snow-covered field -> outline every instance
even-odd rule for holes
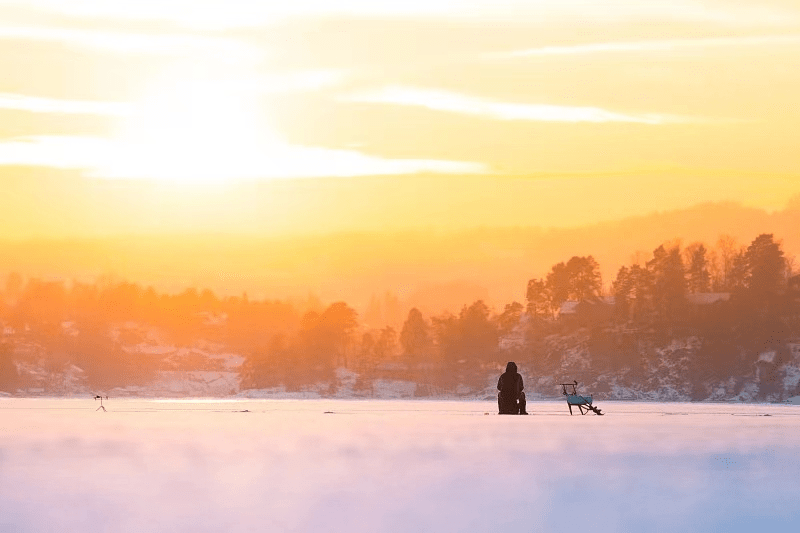
[[[92,399],[32,399],[0,398],[0,532],[293,532],[686,531],[794,531],[800,527],[800,406],[599,402],[607,416],[570,416],[563,402],[532,402],[530,417],[497,416],[492,402],[309,400],[108,400],[105,414]]]

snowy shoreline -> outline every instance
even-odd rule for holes
[[[108,399],[139,400],[143,401],[230,402],[256,401],[327,400],[362,402],[467,402],[471,403],[482,402],[493,402],[494,399],[479,395],[444,395],[421,397],[340,396],[328,396],[309,391],[293,392],[274,392],[255,389],[245,391],[229,396],[187,396],[144,394],[117,394],[109,393]],[[708,405],[718,404],[723,405],[763,405],[767,406],[790,405],[800,405],[800,395],[781,401],[765,401],[734,399],[708,399],[700,400],[668,399],[664,400],[648,398],[635,399],[615,398],[595,398],[596,402],[615,404],[629,403],[633,404]],[[0,399],[55,400],[73,400],[94,399],[90,392],[79,392],[63,395],[40,393],[13,394],[0,391]],[[564,403],[563,397],[554,396],[550,397],[534,396],[528,398],[528,404],[534,406],[538,403]]]

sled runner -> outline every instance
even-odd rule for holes
[[[586,396],[578,395],[577,390],[578,381],[574,381],[573,383],[560,384],[562,388],[562,394],[566,396],[567,403],[571,416],[573,406],[578,408],[582,415],[585,415],[588,411],[592,411],[598,415],[603,415],[600,409],[592,405],[593,400],[591,396]]]

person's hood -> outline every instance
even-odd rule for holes
[[[509,373],[517,373],[517,365],[513,362],[509,362],[507,363],[506,372]]]

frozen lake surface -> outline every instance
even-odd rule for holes
[[[488,402],[303,400],[108,400],[105,414],[92,399],[0,399],[0,532],[308,532],[671,531],[720,531],[797,530],[800,525],[800,410],[799,406],[598,402],[607,416],[569,416],[565,402],[530,402],[531,417],[496,416],[496,404]]]

